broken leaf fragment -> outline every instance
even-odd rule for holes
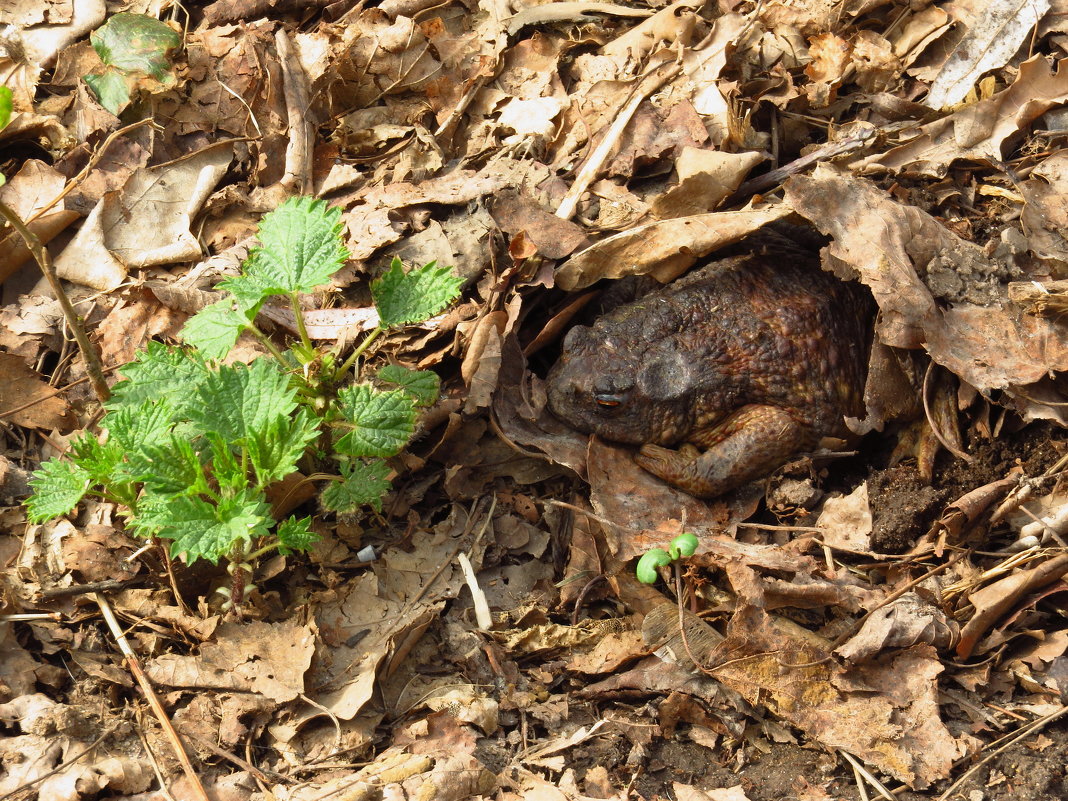
[[[0,129],[4,128],[9,122],[13,106],[13,94],[10,88],[6,86],[0,85]]]
[[[158,92],[171,87],[177,82],[169,54],[181,44],[180,35],[164,23],[152,17],[131,13],[117,13],[90,35],[91,43],[104,65],[103,73],[85,75],[84,79],[105,109],[117,115],[130,103],[133,93],[139,89]]]

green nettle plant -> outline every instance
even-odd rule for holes
[[[265,489],[303,467],[309,474],[324,464],[335,464],[320,500],[325,509],[347,515],[369,505],[378,510],[390,483],[386,459],[399,453],[413,435],[417,408],[431,404],[440,392],[436,374],[388,364],[373,375],[355,369],[367,347],[384,331],[427,320],[457,298],[461,281],[433,263],[405,272],[398,260],[370,287],[380,322],[343,362],[334,351],[316,349],[307,334],[297,297],[327,283],[349,255],[341,236],[340,210],[313,198],[292,198],[262,219],[258,245],[250,251],[241,273],[218,284],[229,296],[192,317],[182,331],[183,348],[153,343],[122,371],[125,379],[114,385],[98,437],[86,432],[72,442],[70,458],[48,460],[34,475],[27,509],[32,522],[42,522],[71,512],[87,494],[121,505],[132,533],[171,541],[171,553],[188,561],[229,559],[236,591],[243,585],[239,575],[254,559],[276,548],[283,553],[304,550],[315,540],[310,517],[274,520]],[[300,341],[282,352],[253,324],[259,308],[272,295],[286,296],[297,318]],[[226,366],[220,362],[246,329],[260,339],[274,357]]]

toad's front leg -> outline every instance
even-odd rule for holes
[[[634,459],[643,468],[670,484],[698,497],[709,498],[718,496],[769,473],[787,461],[793,454],[816,444],[811,428],[799,422],[783,408],[765,405],[749,405],[728,416],[713,428],[695,434],[689,438],[707,449],[695,457],[688,448],[678,451],[654,445],[644,445]]]

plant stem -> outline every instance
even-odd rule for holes
[[[302,310],[300,306],[299,299],[296,293],[291,293],[289,296],[290,303],[293,310],[298,331],[302,344],[308,352],[312,352],[312,344],[308,334]]]
[[[358,359],[366,350],[373,341],[384,331],[383,327],[379,325],[369,333],[364,340],[345,361],[337,371],[337,379],[339,380],[351,369]]]
[[[282,543],[276,540],[275,541],[256,550],[250,553],[245,558],[245,562],[252,563],[268,553],[278,549]]]
[[[283,369],[289,369],[290,365],[285,360],[282,354],[266,335],[252,323],[249,323],[248,329],[273,356]]]
[[[102,405],[110,398],[110,390],[104,378],[103,370],[99,355],[91,343],[82,323],[61,284],[47,251],[35,233],[29,228],[15,211],[0,201],[0,213],[21,237],[30,251],[49,284],[60,305],[67,323],[71,329],[83,358],[92,387]]]

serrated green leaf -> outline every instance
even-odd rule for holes
[[[384,328],[422,322],[442,311],[459,295],[462,279],[453,276],[450,267],[436,267],[434,261],[405,273],[399,259],[394,257],[389,271],[371,283],[372,296]]]
[[[71,452],[72,460],[82,469],[89,473],[91,484],[102,484],[107,485],[115,476],[117,468],[121,463],[125,453],[121,444],[114,442],[101,443],[95,435],[84,433],[71,442]]]
[[[171,552],[175,555],[184,555],[189,564],[202,557],[215,564],[220,557],[227,555],[239,540],[247,543],[268,533],[271,522],[269,507],[262,494],[250,490],[231,498],[225,498],[217,505],[198,497],[172,496],[145,505],[141,514],[129,523],[143,537],[156,536],[172,540]]]
[[[321,537],[311,530],[311,517],[306,517],[300,520],[288,518],[280,523],[276,530],[276,535],[280,543],[279,552],[284,555],[296,551],[305,551]]]
[[[365,384],[343,388],[338,394],[338,409],[344,421],[351,425],[351,429],[336,441],[335,447],[337,451],[354,457],[387,457],[396,454],[408,441],[414,431],[415,415],[414,405],[409,395],[402,390],[379,391]]]
[[[259,227],[258,237],[261,245],[251,251],[244,265],[244,273],[263,289],[276,293],[297,293],[308,292],[329,282],[332,275],[339,270],[350,254],[341,238],[340,209],[329,207],[326,202],[309,197],[292,197],[264,217]]]
[[[226,278],[215,285],[217,290],[230,292],[237,305],[237,310],[249,320],[253,320],[260,306],[265,298],[274,294],[279,294],[279,290],[264,285],[257,277],[243,274]]]
[[[250,437],[247,443],[247,451],[261,487],[285,477],[297,469],[297,462],[305,452],[307,445],[315,439],[319,432],[319,421],[304,409],[300,409],[292,418],[279,417]]]
[[[188,405],[194,402],[196,387],[208,376],[208,370],[202,359],[195,352],[179,348],[172,348],[157,342],[150,341],[146,350],[141,352],[134,360],[122,367],[121,372],[125,379],[113,386],[111,398],[106,405],[107,409],[116,410],[126,406],[135,406],[145,401],[167,398],[173,402],[175,415],[180,415]]]
[[[88,491],[92,484],[89,472],[72,462],[58,459],[51,459],[40,466],[29,481],[33,494],[26,500],[27,516],[30,521],[36,523],[44,522],[68,513],[74,509]]]
[[[132,80],[126,75],[114,69],[106,69],[100,74],[84,74],[83,79],[95,95],[100,105],[113,114],[117,116],[130,104],[132,96]]]
[[[101,426],[108,431],[109,443],[113,441],[124,451],[130,451],[148,444],[156,444],[166,440],[173,426],[176,417],[173,404],[167,399],[145,400],[139,404],[125,406],[107,414],[101,422]]]
[[[244,314],[236,308],[232,298],[224,298],[199,311],[185,323],[179,335],[184,342],[198,349],[203,358],[210,360],[222,360],[233,347],[241,333],[248,327],[250,322],[255,316],[255,311],[250,315]]]
[[[386,365],[380,369],[377,375],[380,380],[384,382],[397,385],[410,394],[419,406],[428,406],[436,400],[440,389],[440,379],[436,374],[430,371],[421,371],[413,370],[397,365]]]
[[[341,468],[341,481],[332,483],[322,492],[322,500],[324,507],[337,513],[348,514],[354,513],[367,504],[377,511],[381,510],[382,497],[392,486],[388,478],[390,470],[385,461],[377,460],[366,462],[358,460],[351,463],[342,463]]]
[[[13,94],[11,89],[6,86],[0,86],[0,129],[4,129],[10,120],[13,108]]]
[[[211,474],[221,493],[225,495],[232,495],[246,489],[249,484],[249,477],[245,464],[243,463],[244,455],[241,443],[235,443],[215,432],[208,432],[205,436],[208,446]]]
[[[181,36],[163,22],[151,17],[140,14],[122,12],[113,15],[105,24],[91,33],[90,38],[93,47],[105,64],[127,72],[138,72],[150,76],[163,83],[172,81],[170,53],[181,44]]]
[[[193,494],[204,491],[207,485],[202,466],[192,444],[186,439],[171,435],[165,441],[145,444],[129,453],[126,469],[133,479],[144,483],[147,490],[162,495],[173,494]]]
[[[234,446],[247,442],[249,437],[262,430],[275,419],[289,416],[297,406],[296,391],[289,386],[289,379],[272,359],[258,359],[250,365],[239,364],[224,366],[208,374],[207,378],[197,387],[197,403],[191,405],[188,411],[189,419],[206,432],[214,432]]]

